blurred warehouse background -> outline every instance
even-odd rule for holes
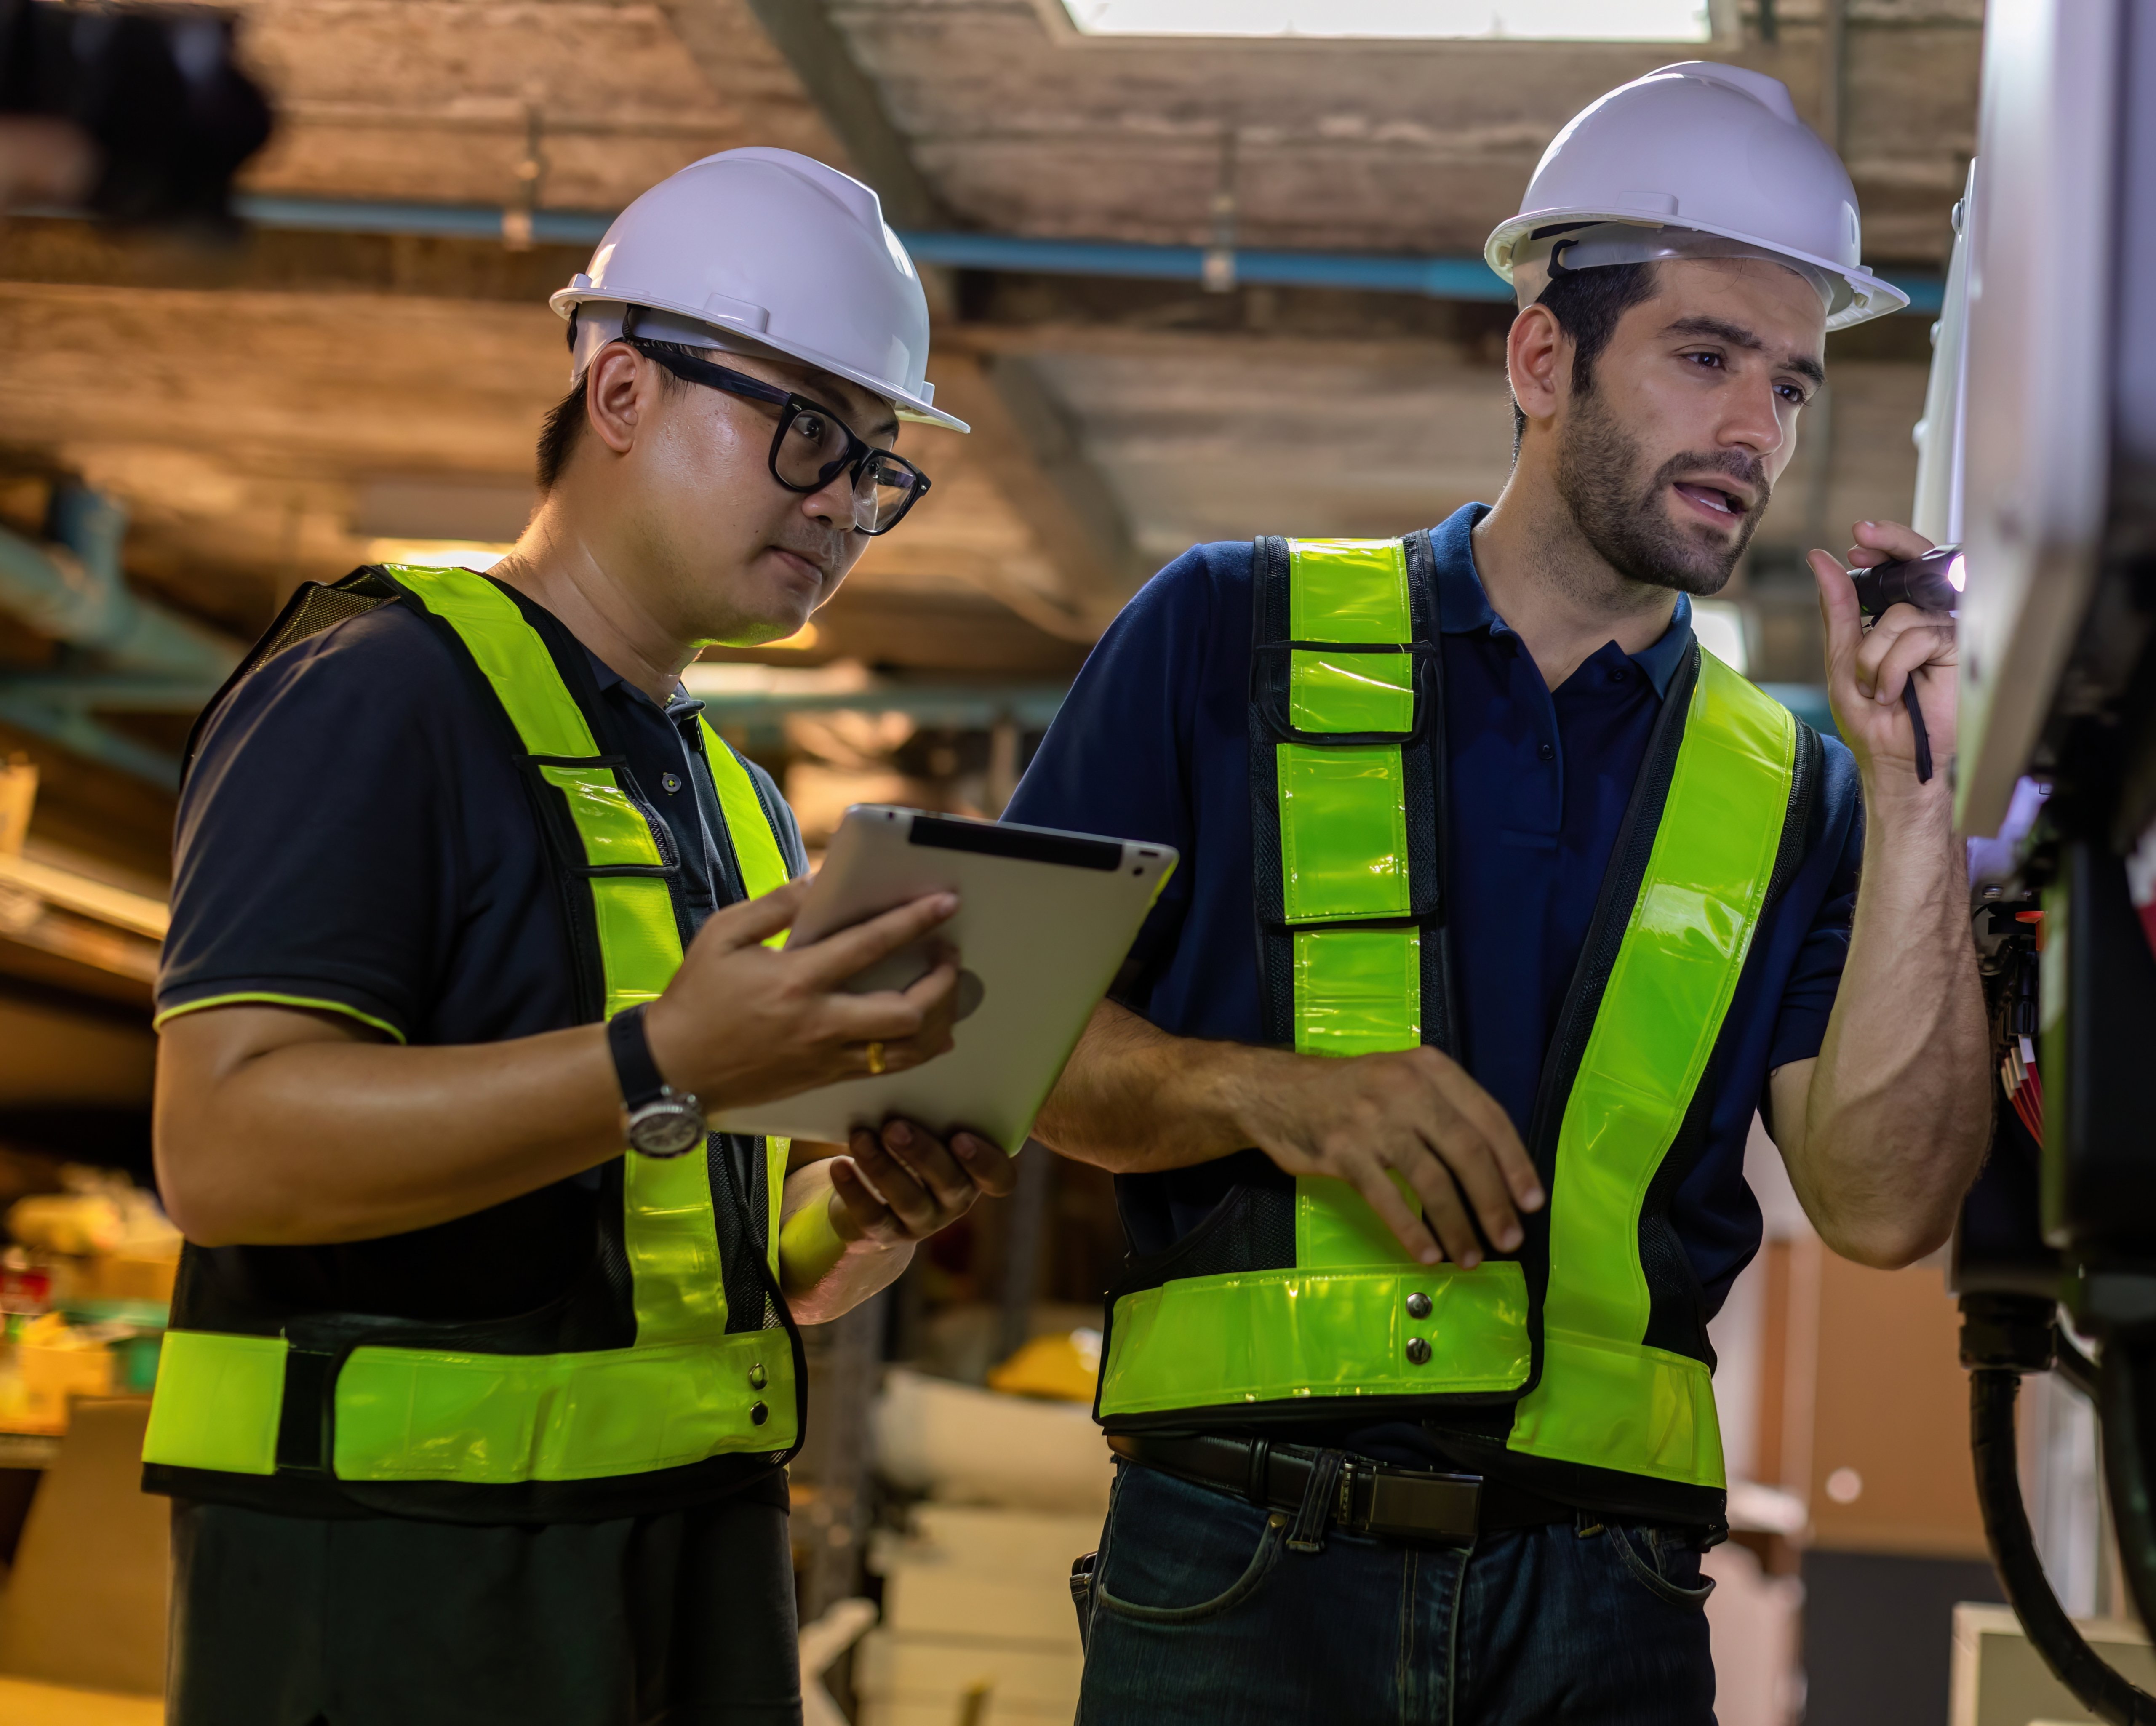
[[[799,636],[757,652],[713,650],[687,680],[721,729],[778,775],[815,846],[855,800],[998,814],[1092,640],[1152,570],[1194,542],[1263,532],[1391,536],[1497,493],[1507,473],[1507,290],[1478,256],[1560,124],[1599,92],[1674,59],[1721,58],[1774,74],[1848,163],[1864,207],[1866,259],[1912,293],[1913,311],[1832,338],[1830,387],[1728,594],[1701,612],[1708,643],[1822,725],[1818,620],[1804,548],[1844,544],[1855,519],[1906,517],[1950,212],[1974,146],[1982,0],[1806,0],[1463,7],[1450,35],[1357,36],[1349,0],[1310,10],[1328,35],[1277,33],[1294,9],[1103,0],[244,0],[240,49],[279,121],[239,182],[244,232],[224,241],[22,213],[0,230],[0,1205],[69,1187],[121,1218],[98,1237],[27,1229],[0,1289],[15,1334],[74,1285],[90,1320],[154,1335],[155,1270],[165,1246],[110,1182],[149,1183],[150,1002],[180,754],[192,716],[295,587],[377,557],[486,562],[525,523],[536,425],[568,382],[562,326],[544,301],[583,265],[609,213],[685,162],[746,143],[802,150],[866,179],[927,268],[937,402],[974,424],[972,438],[910,427],[902,446],[936,489]],[[1107,1178],[1030,1148],[1019,1191],[939,1239],[891,1296],[819,1336],[819,1418],[795,1479],[804,1623],[850,1597],[880,1600],[884,1624],[835,1667],[833,1691],[864,1722],[1067,1719],[1077,1657],[1061,1576],[1106,1498],[1084,1340],[1123,1249]],[[1968,1477],[1951,1311],[1936,1266],[1887,1277],[1826,1261],[1786,1191],[1767,1197],[1772,1241],[1717,1331],[1742,1531],[1723,1572],[1724,1719],[1765,1723],[1830,1721],[1946,1721],[1946,1604],[1992,1595]],[[0,1466],[0,1552],[56,1451],[55,1417],[19,1390]],[[996,1590],[1014,1628],[1001,1649],[956,1642],[969,1587]],[[1846,1387],[1877,1378],[1907,1392],[1890,1434]],[[1927,1626],[1920,1672],[1879,1652],[1887,1621]],[[1004,1480],[987,1458],[1010,1448],[1071,1461]],[[883,1404],[881,1467],[870,1403],[880,1361],[901,1364]],[[2094,1553],[2078,1556],[2085,1611],[2108,1585]],[[0,1671],[25,1672],[9,1641],[0,1600]]]

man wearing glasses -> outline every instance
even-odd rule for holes
[[[831,1319],[892,1280],[919,1241],[1012,1179],[993,1146],[895,1123],[825,1162],[706,1125],[719,1110],[930,1060],[949,1046],[956,955],[907,990],[849,994],[843,981],[947,918],[955,902],[936,895],[805,948],[776,950],[804,891],[799,833],[772,781],[711,732],[678,676],[708,643],[764,644],[794,634],[928,484],[890,448],[903,418],[966,429],[932,406],[923,291],[870,189],[804,157],[750,148],[698,162],[637,200],[554,306],[568,321],[574,385],[542,434],[537,508],[515,549],[489,572],[377,566],[300,594],[198,727],[179,818],[173,922],[159,987],[158,1169],[187,1246],[146,1447],[146,1486],[175,1498],[171,1718],[177,1726],[798,1721],[784,1467],[803,1432],[801,1323]]]

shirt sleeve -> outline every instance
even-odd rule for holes
[[[1192,645],[1204,641],[1213,608],[1207,547],[1194,547],[1158,573],[1122,611],[1090,654],[1006,810],[1004,819],[1018,823],[1175,846],[1181,858],[1133,944],[1132,957],[1111,994],[1135,1005],[1142,996],[1142,980],[1171,954],[1190,902],[1195,866],[1195,824],[1187,785],[1194,699]]]
[[[1823,737],[1822,804],[1827,813],[1823,839],[1835,844],[1824,891],[1792,968],[1778,1014],[1768,1066],[1768,1074],[1789,1062],[1815,1058],[1820,1052],[1848,952],[1864,838],[1864,823],[1860,779],[1852,754],[1838,738]]]
[[[158,1025],[191,1010],[244,1001],[341,1013],[403,1042],[419,1036],[456,918],[463,869],[454,739],[488,734],[444,648],[398,603],[340,624],[277,656],[242,683],[211,720],[178,808],[172,921],[157,987]]]

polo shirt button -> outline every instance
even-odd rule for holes
[[[662,775],[662,784],[666,792],[670,794],[677,793],[681,788],[683,782],[680,776],[670,773]]]
[[[1554,759],[1555,751],[1553,745],[1546,742],[1538,746],[1538,756],[1544,763]]]
[[[1622,682],[1625,678],[1625,672],[1621,669],[1612,669],[1609,675],[1610,682]]]

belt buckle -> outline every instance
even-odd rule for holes
[[[1372,1471],[1368,1522],[1373,1533],[1382,1526],[1411,1535],[1472,1541],[1479,1533],[1481,1480],[1477,1477],[1380,1468]]]

